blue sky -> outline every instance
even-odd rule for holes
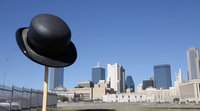
[[[38,14],[45,13],[52,14],[60,17],[67,23],[71,30],[72,34],[71,41],[76,45],[78,56],[76,62],[72,65],[64,69],[64,86],[67,88],[72,88],[77,85],[77,81],[82,81],[91,80],[92,67],[97,65],[98,60],[101,66],[105,67],[107,77],[107,64],[110,63],[112,64],[117,63],[125,68],[125,75],[131,75],[136,85],[152,77],[154,73],[153,68],[154,65],[167,64],[171,64],[171,73],[173,83],[175,78],[175,71],[178,71],[179,65],[182,69],[183,78],[187,80],[187,58],[186,51],[190,46],[194,46],[196,48],[200,48],[200,0],[117,0],[86,0],[82,1],[68,0],[37,1],[7,0],[1,0],[0,3],[0,60],[0,84],[3,84],[3,78],[5,66],[5,62],[4,58],[9,58],[7,65],[7,70],[6,74],[5,85],[10,86],[14,85],[20,87],[39,89],[43,89],[44,71],[44,66],[38,64],[33,62],[23,55],[18,46],[15,39],[15,33],[18,28],[25,27],[29,27],[30,22],[33,17]]]

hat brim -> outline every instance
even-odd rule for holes
[[[69,66],[74,63],[77,57],[77,52],[74,44],[70,41],[69,47],[68,48],[63,54],[59,56],[59,55],[55,57],[48,57],[44,55],[38,54],[36,50],[39,50],[37,49],[32,49],[29,45],[27,39],[27,35],[29,28],[27,27],[23,28],[21,28],[17,30],[16,35],[16,40],[19,47],[23,53],[25,55],[30,59],[35,62],[45,66],[51,67],[55,67],[57,68],[61,67],[65,67]]]

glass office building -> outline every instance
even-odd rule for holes
[[[143,83],[142,90],[146,90],[146,88],[151,87],[149,86],[154,87],[154,81],[152,80],[143,80]]]
[[[199,64],[199,50],[197,48],[191,47],[188,49],[187,50],[187,55],[188,69],[188,79],[189,81],[193,79],[200,79],[200,75],[199,71],[200,73]]]
[[[155,87],[156,89],[160,89],[162,87],[165,89],[170,89],[168,88],[172,86],[171,77],[171,72],[170,65],[166,64],[167,65],[158,65],[154,66],[154,77]]]
[[[105,69],[99,65],[99,61],[98,64],[98,65],[93,67],[92,70],[92,80],[93,84],[97,84],[99,81],[100,80],[105,80]]]
[[[56,88],[58,86],[62,85],[63,87],[64,79],[64,68],[50,68],[50,85],[49,89],[51,89],[51,90]]]
[[[135,93],[134,82],[132,78],[132,76],[127,76],[125,83],[126,85],[126,89],[131,88],[133,89],[133,93],[134,91]]]

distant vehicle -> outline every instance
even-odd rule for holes
[[[180,104],[186,104],[186,102],[180,102]]]
[[[21,107],[20,102],[15,101],[17,102],[12,102],[8,99],[4,98],[0,98],[0,111],[4,111],[17,110],[21,110]]]

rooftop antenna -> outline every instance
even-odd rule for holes
[[[181,68],[179,68],[179,73],[181,73]]]
[[[175,74],[177,78],[177,72],[175,70]]]
[[[181,73],[181,68],[179,64],[179,73]]]
[[[96,66],[100,66],[100,64],[98,60],[98,65]]]

